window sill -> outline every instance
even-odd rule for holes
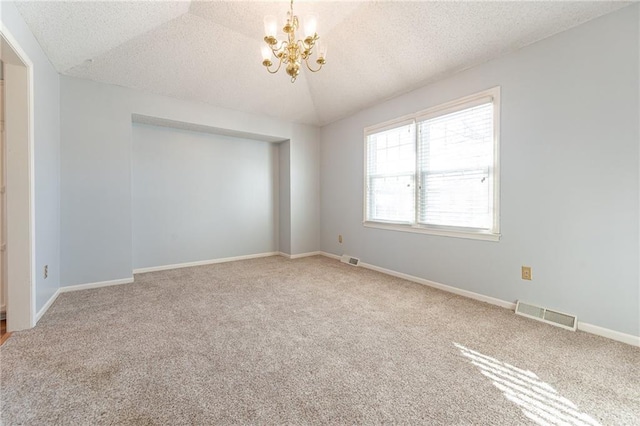
[[[440,236],[488,241],[498,242],[502,234],[497,233],[460,231],[456,230],[429,228],[420,226],[397,224],[374,222],[365,222],[363,222],[364,227],[404,232],[416,233]]]

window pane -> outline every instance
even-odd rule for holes
[[[415,135],[414,131],[415,125],[410,124],[372,134],[367,137],[367,220],[395,222],[413,222],[415,218]]]
[[[369,183],[370,191],[369,214],[369,220],[396,222],[413,222],[415,218],[415,198],[414,175],[409,175],[378,177],[371,177]]]
[[[425,193],[423,197],[428,204],[421,209],[419,222],[435,225],[490,229],[491,221],[489,201],[488,170],[471,170],[463,172],[437,173],[423,173],[422,189]]]
[[[423,224],[472,228],[491,229],[493,222],[493,164],[494,152],[493,117],[493,103],[488,103],[423,121],[419,123],[419,168],[420,180],[418,221]]]
[[[494,114],[499,98],[499,87],[454,101],[418,113],[380,131],[368,131],[366,135],[365,182],[365,221],[398,224],[398,229],[442,235],[497,240],[499,236],[499,229],[496,192],[498,187],[498,165],[493,163],[497,156],[498,143],[494,120]]]

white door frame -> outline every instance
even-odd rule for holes
[[[15,65],[14,71],[24,72],[21,78],[26,81],[26,108],[20,108],[26,112],[27,117],[20,116],[20,119],[26,119],[26,139],[23,131],[16,138],[11,137],[10,130],[11,123],[5,120],[7,182],[9,185],[7,191],[7,267],[8,271],[7,296],[7,331],[14,331],[32,328],[36,323],[35,258],[35,217],[34,162],[34,82],[33,63],[7,28],[0,21],[0,45],[3,62]],[[8,85],[5,79],[5,100]],[[8,47],[12,52],[3,51]],[[24,67],[24,71],[18,69]],[[5,108],[5,119],[7,112]]]

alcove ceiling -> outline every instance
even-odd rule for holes
[[[270,14],[284,17],[289,7],[289,1],[194,1],[164,1],[17,1],[16,6],[57,71],[62,74],[208,104],[308,124],[323,125],[347,116],[363,108],[497,57],[626,6],[631,3],[605,1],[585,2],[489,1],[485,2],[381,1],[294,1],[294,12],[301,18],[310,12],[318,15],[318,34],[328,46],[327,63],[319,73],[310,73],[305,69],[293,85],[283,70],[272,76],[262,67],[260,49],[263,44],[263,17]]]

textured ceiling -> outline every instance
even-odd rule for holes
[[[56,69],[63,74],[206,103],[231,109],[266,115],[298,122],[320,125],[342,118],[362,108],[501,55],[625,6],[628,2],[533,2],[329,1],[295,1],[294,12],[301,17],[311,12],[318,16],[318,34],[328,45],[327,65],[318,73],[303,72],[293,85],[282,69],[277,75],[269,75],[261,64],[260,48],[263,44],[263,16],[270,14],[284,17],[289,6],[288,1],[178,1],[111,1],[107,2],[19,1],[17,7]]]

